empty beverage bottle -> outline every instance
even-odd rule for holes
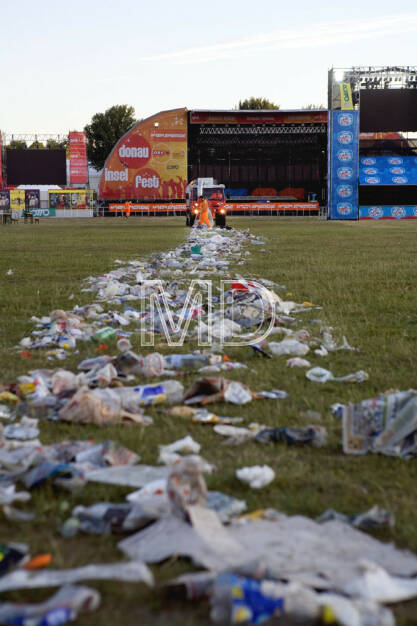
[[[209,357],[204,355],[182,354],[174,354],[172,355],[165,356],[165,365],[167,369],[184,370],[196,370],[200,368],[209,364]]]
[[[96,332],[92,337],[92,340],[97,343],[100,343],[107,340],[114,338],[116,334],[116,332],[115,328],[111,327],[104,327]]]

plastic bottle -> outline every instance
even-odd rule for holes
[[[287,584],[269,580],[256,580],[232,574],[221,574],[214,583],[211,598],[211,619],[216,622],[220,621],[238,623],[245,617],[245,622],[259,623],[270,617],[281,615],[286,615],[304,623],[309,620],[317,619],[321,613],[319,597],[314,591],[296,584]]]
[[[76,341],[74,337],[70,336],[60,336],[58,343],[59,347],[64,349],[68,349],[75,348],[76,346]]]
[[[92,337],[92,341],[98,343],[114,338],[116,334],[116,332],[115,328],[111,327],[104,327],[96,332]]]
[[[168,369],[187,370],[196,370],[204,366],[208,365],[209,361],[208,357],[203,355],[183,354],[173,354],[165,357],[165,365]]]
[[[143,385],[135,387],[124,387],[112,389],[112,391],[120,397],[122,408],[133,413],[137,413],[140,407],[163,403],[181,403],[184,392],[184,388],[182,384],[175,380],[168,380],[157,384],[151,385]]]

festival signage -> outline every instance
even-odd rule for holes
[[[69,192],[64,190],[58,191],[51,191],[51,189],[48,193],[49,199],[49,208],[52,208],[56,210],[61,209],[70,209],[70,202],[71,198]]]
[[[227,213],[252,211],[261,212],[268,212],[272,211],[289,212],[299,211],[302,212],[319,212],[319,202],[303,203],[268,203],[259,203],[253,202],[251,203],[227,203],[225,206]],[[186,210],[186,203],[167,204],[147,203],[141,203],[139,204],[131,203],[130,207],[132,213],[144,213],[155,212],[164,213],[173,212],[184,213]],[[124,213],[125,208],[123,203],[111,203],[109,206],[109,213]]]
[[[185,190],[187,183],[187,116],[186,109],[178,109],[159,113],[138,123],[117,142],[106,161],[100,182],[99,198],[126,199],[164,200],[185,198]]]
[[[341,109],[344,110],[353,110],[353,105],[352,92],[350,83],[342,82],[340,83]]]
[[[417,206],[411,205],[399,206],[384,205],[380,206],[359,206],[359,219],[375,220],[378,219],[417,219]]]
[[[10,209],[10,194],[9,190],[0,190],[0,212],[8,212]]]
[[[335,110],[330,112],[328,162],[328,210],[330,219],[358,219],[358,187],[359,165],[359,112],[354,110],[350,111]]]
[[[365,156],[360,159],[359,179],[360,185],[417,185],[417,157],[413,156]]]
[[[281,111],[262,112],[230,111],[226,112],[190,111],[190,124],[275,124],[302,123],[306,124],[311,123],[324,123],[328,121],[328,111],[279,112]]]
[[[25,190],[25,208],[29,211],[33,212],[35,210],[40,208],[40,190]]]
[[[87,163],[86,140],[86,132],[79,132],[71,131],[69,134],[69,149],[70,171],[70,184],[87,184]]]
[[[15,211],[22,212],[25,208],[25,189],[11,189],[10,192],[10,210]]]
[[[57,210],[64,209],[70,210],[81,209],[92,209],[94,206],[94,190],[78,190],[68,189],[66,190],[49,190],[48,194],[49,196],[49,207]]]
[[[51,208],[37,208],[32,210],[33,216],[37,218],[53,217],[57,216],[56,215],[55,209]]]

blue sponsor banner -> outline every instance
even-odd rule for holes
[[[328,180],[329,218],[334,219],[358,219],[358,187],[359,165],[359,111],[331,111],[329,129],[329,173]]]
[[[361,157],[360,162],[359,179],[361,185],[417,185],[417,157],[411,156],[399,157],[401,156],[382,157],[372,156]]]
[[[417,219],[417,206],[409,205],[399,206],[376,205],[372,206],[359,206],[359,219]]]

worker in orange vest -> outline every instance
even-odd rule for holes
[[[131,209],[131,204],[128,200],[124,205],[125,213],[125,217],[127,220],[130,215]]]
[[[212,228],[212,220],[210,220],[210,211],[208,201],[201,195],[198,199],[198,207],[200,216],[199,225],[200,227],[204,225],[208,228]]]

